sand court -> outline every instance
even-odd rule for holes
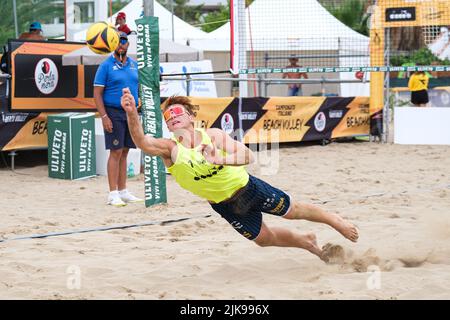
[[[264,170],[257,163],[249,167],[249,172],[286,191],[298,200],[318,204],[328,211],[337,213],[357,225],[361,236],[357,243],[352,243],[327,226],[300,220],[293,221],[265,215],[265,222],[272,226],[285,226],[302,233],[315,232],[321,247],[326,246],[327,264],[304,250],[289,248],[262,248],[243,238],[204,201],[181,189],[169,175],[167,180],[169,205],[146,209],[142,204],[130,204],[120,209],[105,205],[106,178],[102,176],[86,180],[68,181],[47,178],[47,164],[39,159],[26,166],[17,165],[17,174],[3,167],[0,171],[2,197],[0,203],[2,217],[0,236],[5,239],[26,235],[153,221],[157,222],[187,218],[191,219],[171,223],[66,235],[46,238],[0,242],[0,298],[7,299],[404,299],[450,299],[450,263],[450,146],[407,146],[372,143],[350,142],[331,144],[325,147],[314,145],[289,145],[280,147],[278,173],[274,175],[261,175]],[[143,174],[129,180],[129,189],[143,197]]]

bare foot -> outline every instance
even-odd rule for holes
[[[321,260],[322,258],[322,251],[317,244],[317,239],[315,235],[316,234],[310,233],[303,235],[305,244],[304,249],[305,249],[319,257]]]
[[[339,232],[346,238],[353,242],[357,242],[359,236],[357,228],[351,223],[343,219],[343,218],[336,214],[330,214],[332,217],[333,222],[331,226]]]

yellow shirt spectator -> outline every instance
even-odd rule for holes
[[[410,78],[408,83],[408,87],[410,91],[415,91],[428,90],[429,78],[425,73],[421,72],[417,73],[414,73]]]

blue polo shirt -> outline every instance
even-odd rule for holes
[[[115,59],[114,55],[111,55],[101,64],[97,70],[94,82],[94,86],[100,86],[104,87],[103,100],[105,107],[109,107],[122,109],[120,102],[123,88],[129,88],[136,102],[136,107],[138,104],[138,69],[137,62],[129,57],[128,56],[124,65],[119,61]]]

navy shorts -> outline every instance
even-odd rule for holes
[[[288,211],[290,207],[290,196],[281,190],[274,187],[262,180],[250,175],[248,184],[242,189],[238,191],[238,194],[230,199],[217,204],[211,204],[212,208],[217,212],[234,227],[234,229],[248,239],[253,240],[259,235],[262,224],[262,212],[280,216],[284,216]]]
[[[111,134],[104,130],[105,142],[105,148],[108,150],[115,150],[125,148],[137,148],[133,141],[128,126],[126,112],[121,109],[109,107],[104,108],[112,122],[113,128]]]

